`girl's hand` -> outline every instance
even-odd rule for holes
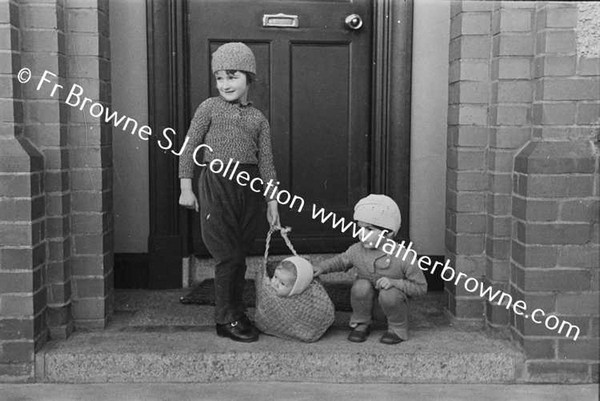
[[[190,209],[194,209],[197,213],[199,210],[199,206],[198,201],[193,191],[189,190],[182,190],[180,196],[179,201],[179,205]]]
[[[313,266],[313,277],[317,277],[323,273],[323,268],[319,266]]]
[[[267,219],[271,227],[275,226],[276,227],[280,227],[280,220],[278,210],[278,206],[277,201],[272,200],[267,203]]]
[[[391,288],[394,287],[393,282],[395,281],[386,277],[382,277],[376,281],[376,285],[377,289],[382,289],[386,290]]]

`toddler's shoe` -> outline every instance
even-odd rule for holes
[[[388,331],[381,337],[380,341],[381,343],[393,345],[393,344],[397,344],[403,342],[404,340],[394,333],[389,331]]]
[[[349,341],[358,343],[366,341],[370,333],[370,326],[365,324],[359,324],[357,327],[353,328],[353,330],[349,333],[348,338]]]

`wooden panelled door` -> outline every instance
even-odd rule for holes
[[[293,227],[292,240],[300,253],[339,252],[351,242],[348,236],[312,218],[314,206],[351,220],[353,204],[369,192],[370,137],[371,109],[372,5],[368,0],[331,2],[291,1],[220,0],[216,1],[189,1],[188,6],[190,108],[192,112],[206,97],[217,95],[210,67],[210,56],[218,46],[230,41],[243,41],[253,50],[257,61],[257,81],[250,87],[249,98],[270,122],[275,163],[281,188],[303,200],[279,205],[282,224]],[[195,253],[205,254],[198,230],[199,218],[193,217]],[[254,252],[262,252],[262,241],[268,228],[266,218],[260,230]],[[352,15],[354,20],[346,24],[345,19]]]
[[[176,130],[175,149],[180,149],[194,111],[203,100],[217,94],[210,66],[211,54],[221,44],[232,41],[243,41],[254,51],[257,61],[257,81],[250,87],[249,99],[270,121],[275,164],[282,189],[304,200],[303,210],[298,212],[298,201],[291,210],[286,204],[279,206],[282,224],[292,227],[291,239],[299,253],[338,253],[355,241],[351,235],[313,218],[313,205],[351,221],[354,203],[369,193],[386,193],[398,202],[404,217],[399,239],[408,238],[411,37],[412,33],[412,0],[147,0],[149,69],[149,124],[158,132],[169,126]],[[178,207],[179,188],[177,174],[178,158],[149,141],[150,194],[149,288],[177,288],[181,286],[181,259],[193,253],[204,257],[208,254],[201,240],[198,214]],[[252,254],[262,254],[267,227],[266,217],[257,235]],[[282,241],[278,240],[272,245],[272,253],[290,254]]]

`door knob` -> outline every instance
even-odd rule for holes
[[[345,24],[348,29],[353,30],[358,30],[362,27],[363,23],[363,21],[359,14],[353,14],[349,15],[345,18]]]

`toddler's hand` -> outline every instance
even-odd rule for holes
[[[317,266],[313,266],[313,277],[317,277],[323,273],[323,269],[321,267]]]
[[[393,287],[392,281],[388,278],[386,277],[382,277],[376,281],[376,285],[377,289],[382,289],[386,290]]]
[[[198,201],[193,191],[189,190],[185,190],[181,192],[179,200],[179,205],[183,206],[190,209],[194,209],[197,213],[199,210],[199,206]]]

